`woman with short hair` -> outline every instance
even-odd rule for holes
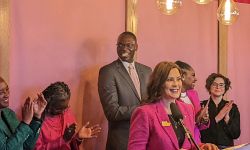
[[[231,82],[228,78],[221,74],[215,73],[211,73],[206,80],[206,86],[205,86],[211,97],[207,100],[203,101],[202,105],[206,105],[208,102],[208,108],[210,120],[210,126],[208,129],[201,131],[201,138],[202,142],[208,142],[213,143],[219,147],[219,148],[223,148],[231,146],[235,145],[234,144],[233,140],[238,138],[239,137],[241,132],[240,127],[240,114],[237,105],[232,101],[228,101],[223,98],[224,94],[228,91],[231,86]]]
[[[40,132],[41,122],[42,124],[41,116],[45,108],[47,103],[44,99],[42,94],[38,94],[38,98],[33,101],[28,97],[25,102],[22,108],[22,121],[20,122],[17,118],[15,112],[10,109],[9,106],[9,88],[7,84],[4,79],[0,76],[0,150],[29,150],[33,149]]]

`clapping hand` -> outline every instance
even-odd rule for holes
[[[201,143],[200,149],[203,150],[219,150],[217,146],[213,144],[209,143],[203,143],[202,145]]]
[[[43,112],[46,107],[47,103],[47,102],[42,94],[41,92],[41,94],[37,94],[38,96],[38,98],[33,101],[34,103],[34,107],[33,105],[34,111],[34,116],[38,118],[39,119],[40,119]]]
[[[224,120],[226,123],[227,125],[230,119],[229,113],[230,111],[225,115]]]
[[[232,109],[233,101],[231,101],[225,105],[218,114],[215,118],[215,119],[217,123],[225,117],[227,117],[225,118],[229,120],[227,120],[226,121],[230,120],[229,119],[229,116],[230,115],[228,115],[231,109]]]
[[[30,98],[29,96],[27,99],[26,97],[26,100],[22,108],[22,118],[24,123],[29,124],[30,124],[31,120],[32,120],[34,111],[33,110],[33,103]]]
[[[205,106],[202,106],[201,110],[197,113],[196,118],[196,123],[200,124],[204,124],[208,123],[209,119],[208,106],[209,102],[209,100]]]
[[[100,128],[99,124],[94,125],[90,127],[89,126],[89,122],[88,122],[79,130],[78,134],[78,138],[80,139],[89,138],[96,138],[98,133],[101,132],[101,126]]]

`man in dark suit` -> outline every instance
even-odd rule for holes
[[[111,63],[101,68],[99,72],[98,87],[99,96],[103,107],[103,109],[109,124],[108,138],[107,139],[106,150],[127,150],[128,139],[129,135],[130,122],[130,118],[133,111],[140,103],[142,99],[146,98],[146,85],[149,77],[152,71],[151,68],[139,63],[134,61],[134,55],[138,48],[136,36],[130,32],[122,32],[118,38],[117,45],[117,53],[119,58]]]

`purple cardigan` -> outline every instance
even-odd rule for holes
[[[139,107],[133,112],[131,120],[130,132],[129,137],[128,150],[166,150],[179,150],[178,140],[177,140],[175,132],[172,126],[171,126],[169,118],[167,114],[161,101]],[[183,121],[186,126],[190,131],[192,135],[194,134],[195,122],[195,112],[193,106],[180,101],[175,101],[184,117]],[[192,149],[191,144],[186,137],[182,147],[183,148],[188,149]]]

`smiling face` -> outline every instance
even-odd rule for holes
[[[119,57],[122,61],[125,61],[130,63],[134,61],[134,59],[135,51],[136,51],[138,46],[135,38],[131,35],[125,34],[123,34],[119,36],[117,43],[117,53]]]
[[[5,81],[1,81],[0,79],[0,109],[5,108],[9,106],[9,88],[6,82]]]
[[[179,98],[181,92],[182,84],[182,78],[180,73],[178,69],[176,68],[174,68],[170,70],[167,80],[165,81],[164,88],[164,92],[163,97],[166,99],[175,99]]]
[[[225,92],[225,82],[223,78],[217,77],[213,82],[210,87],[210,94],[215,97],[219,97],[223,96],[223,95]]]
[[[196,78],[194,70],[191,68],[189,69],[184,69],[183,80],[183,89],[184,87],[186,91],[187,90],[194,89],[195,85],[195,83],[197,80],[197,78]]]

